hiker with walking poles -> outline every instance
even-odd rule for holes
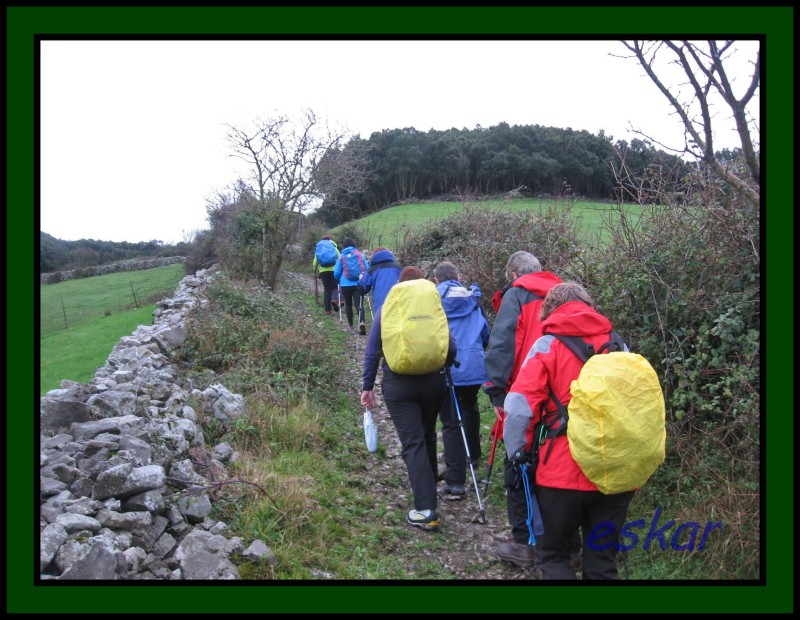
[[[372,292],[372,310],[373,316],[382,305],[392,286],[397,283],[401,269],[395,260],[393,253],[385,247],[376,247],[370,259],[370,265],[364,277],[358,282],[362,295]]]
[[[360,403],[370,410],[375,406],[374,387],[381,359],[383,376],[381,384],[383,399],[401,442],[401,454],[406,466],[413,496],[414,507],[407,513],[406,520],[411,525],[427,531],[438,530],[436,475],[437,471],[437,417],[447,390],[443,369],[454,362],[457,352],[455,339],[451,336],[440,297],[433,283],[425,279],[422,269],[409,265],[402,270],[397,284],[393,286],[384,303],[375,313],[365,348],[361,398]]]
[[[312,264],[312,268],[318,276],[323,285],[323,307],[326,315],[332,315],[332,312],[339,312],[339,297],[338,293],[334,295],[334,291],[337,291],[337,281],[334,275],[334,267],[340,255],[337,244],[332,239],[330,235],[324,235],[316,245],[315,250],[315,255]]]
[[[555,273],[542,270],[539,260],[526,250],[512,253],[506,264],[505,274],[510,286],[503,296],[490,334],[489,345],[485,355],[485,368],[488,378],[483,389],[492,402],[496,417],[495,424],[492,430],[493,444],[489,459],[490,468],[493,461],[497,438],[503,438],[503,426],[505,417],[504,402],[507,392],[519,373],[528,351],[541,334],[540,313],[542,301],[549,290],[562,281]],[[511,526],[511,539],[499,545],[498,552],[500,559],[522,568],[534,566],[534,547],[529,544],[530,534],[527,522],[528,512],[524,483],[531,482],[521,479],[511,460],[504,455],[504,486],[506,493],[508,522]],[[491,470],[487,470],[487,482]]]
[[[363,307],[360,302],[361,295],[358,285],[360,279],[370,266],[367,259],[357,247],[355,242],[351,237],[344,241],[344,246],[338,259],[335,264],[333,271],[334,278],[339,282],[339,289],[341,296],[340,303],[344,303],[346,318],[351,331],[356,332],[354,325],[354,305],[358,314],[358,334],[366,335],[366,327]]]
[[[456,266],[451,261],[440,262],[434,270],[434,282],[440,295],[451,333],[455,340],[458,350],[458,364],[450,369],[458,410],[454,409],[450,394],[440,410],[446,470],[443,498],[453,500],[462,499],[465,495],[466,470],[468,463],[473,473],[481,457],[480,432],[480,414],[478,406],[478,395],[487,378],[484,366],[484,351],[489,342],[490,332],[489,323],[479,302],[481,291],[474,283],[468,290],[459,280]]]
[[[576,532],[580,530],[583,536],[582,557],[582,580],[617,579],[616,556],[620,534],[634,490],[604,494],[586,475],[573,456],[566,432],[559,432],[559,428],[567,422],[556,403],[569,404],[571,397],[571,386],[585,364],[560,337],[578,337],[595,352],[602,353],[604,343],[608,345],[612,327],[611,322],[595,310],[590,295],[578,284],[570,281],[551,288],[541,304],[540,316],[542,336],[535,340],[504,400],[505,421],[503,435],[507,457],[515,463],[535,468],[535,496],[538,501],[543,531],[536,539],[536,563],[544,579],[573,580],[577,578],[574,563],[574,544]],[[539,422],[547,422],[546,433],[539,433]],[[509,301],[504,299],[500,310]]]

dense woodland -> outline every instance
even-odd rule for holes
[[[487,128],[418,131],[413,127],[373,133],[368,139],[353,138],[337,157],[353,164],[364,173],[360,191],[329,192],[317,215],[327,226],[336,226],[394,204],[412,199],[426,200],[448,196],[489,195],[519,190],[526,196],[579,196],[595,200],[619,200],[624,180],[620,172],[620,162],[624,163],[626,175],[637,178],[654,174],[678,187],[691,167],[679,158],[659,150],[646,140],[615,141],[601,131],[598,136],[588,132],[535,125],[510,125],[503,123]]]

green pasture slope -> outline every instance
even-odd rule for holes
[[[156,301],[171,296],[185,273],[182,263],[145,270],[115,273],[40,286],[40,395],[59,387],[62,380],[66,379],[83,383],[91,380],[97,368],[103,365],[112,349],[122,336],[129,335],[140,325],[151,325]]]
[[[608,222],[619,220],[620,206],[615,204],[580,200],[517,199],[519,200],[492,200],[476,202],[425,202],[401,205],[382,210],[331,230],[334,235],[343,228],[355,225],[365,238],[369,239],[372,245],[383,245],[393,248],[400,246],[407,231],[424,225],[431,221],[441,220],[467,209],[480,209],[500,211],[526,211],[545,212],[551,208],[567,209],[578,225],[578,229],[584,233],[587,242],[604,241],[608,239]],[[622,207],[627,217],[637,220],[642,210],[641,205],[629,204]]]

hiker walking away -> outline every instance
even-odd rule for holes
[[[483,389],[490,399],[497,417],[496,424],[502,424],[505,417],[503,405],[507,391],[517,376],[527,353],[534,342],[541,336],[540,315],[542,301],[549,290],[562,281],[558,276],[542,269],[539,260],[529,252],[519,251],[510,255],[505,268],[506,277],[511,286],[504,294],[490,335],[489,345],[485,355],[485,368],[488,378]],[[527,503],[524,490],[510,460],[504,457],[504,485],[506,493],[508,522],[511,526],[511,540],[500,544],[497,551],[500,559],[522,567],[529,567],[534,565],[534,548],[528,544]]]
[[[448,390],[442,370],[445,364],[452,364],[456,354],[456,342],[449,333],[445,316],[433,284],[425,280],[422,270],[414,266],[407,266],[401,272],[397,286],[421,279],[431,286],[424,303],[430,303],[433,296],[438,304],[441,323],[436,325],[436,334],[428,330],[427,341],[441,341],[438,337],[444,329],[444,354],[434,362],[439,366],[422,374],[402,374],[391,369],[388,361],[395,360],[387,342],[385,352],[382,324],[391,325],[396,324],[391,313],[399,313],[400,308],[389,299],[375,313],[365,348],[362,385],[361,404],[368,408],[375,407],[374,387],[379,365],[381,365],[383,376],[381,385],[383,398],[400,440],[402,457],[406,466],[413,495],[414,508],[407,513],[407,523],[427,531],[436,531],[439,526],[436,483],[437,464],[436,427],[438,412]],[[399,294],[408,288],[416,297],[407,301],[406,306],[425,307],[417,288],[409,287],[398,288]],[[406,321],[406,323],[419,323],[419,321]]]
[[[580,529],[583,537],[582,578],[586,580],[599,579],[617,579],[616,557],[619,534],[635,491],[607,495],[602,493],[583,473],[571,455],[566,432],[549,438],[538,450],[535,491],[545,532],[537,538],[537,565],[541,570],[543,579],[577,579],[571,563],[572,547],[576,530]],[[551,397],[551,391],[566,407],[571,398],[570,385],[579,375],[583,362],[569,348],[552,334],[577,335],[597,350],[608,341],[612,326],[610,321],[594,309],[592,301],[586,290],[574,281],[553,286],[542,303],[540,318],[543,336],[536,340],[504,401],[506,416],[503,437],[509,459],[520,453],[522,459],[531,454],[534,426],[551,413],[558,415],[558,409]]]
[[[316,272],[319,268],[319,278],[323,285],[324,292],[323,297],[323,305],[325,314],[330,315],[334,312],[338,312],[339,308],[338,306],[339,300],[334,298],[333,292],[337,290],[337,281],[334,275],[334,268],[340,254],[337,244],[332,239],[330,235],[324,235],[317,244],[315,251],[315,255],[312,264],[312,269]],[[331,245],[334,251],[331,254]]]
[[[334,267],[333,273],[334,277],[339,283],[341,298],[340,303],[344,303],[346,317],[351,331],[355,332],[354,323],[354,305],[358,313],[358,330],[361,335],[367,334],[363,307],[360,301],[360,294],[358,284],[360,279],[369,267],[369,262],[358,249],[355,242],[352,238],[347,238],[344,242],[344,247]]]
[[[385,247],[378,247],[374,249],[366,275],[359,282],[360,292],[364,295],[372,292],[373,314],[381,307],[392,286],[398,282],[401,269],[395,260],[393,253]]]
[[[434,282],[440,295],[451,333],[456,342],[458,353],[458,365],[451,368],[452,380],[461,415],[472,465],[476,466],[481,456],[480,433],[480,415],[478,407],[478,395],[481,387],[487,379],[484,364],[484,351],[488,344],[490,335],[489,323],[479,302],[481,291],[475,283],[468,289],[459,282],[456,265],[445,260],[434,269]],[[444,489],[444,499],[462,499],[465,495],[467,455],[458,420],[451,405],[449,391],[439,413],[442,424],[442,436],[446,469]]]

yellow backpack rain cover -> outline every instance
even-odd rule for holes
[[[444,365],[448,353],[449,337],[449,327],[439,294],[432,282],[424,279],[415,279],[395,284],[390,290],[381,308],[381,333],[383,354],[390,369],[398,374],[418,375],[439,371]]]
[[[584,365],[577,379],[571,383],[571,400],[568,406],[569,415],[567,434],[571,454],[585,475],[603,494],[616,494],[641,487],[665,459],[665,406],[663,394],[656,372],[643,356],[629,352],[611,352],[591,356]]]

